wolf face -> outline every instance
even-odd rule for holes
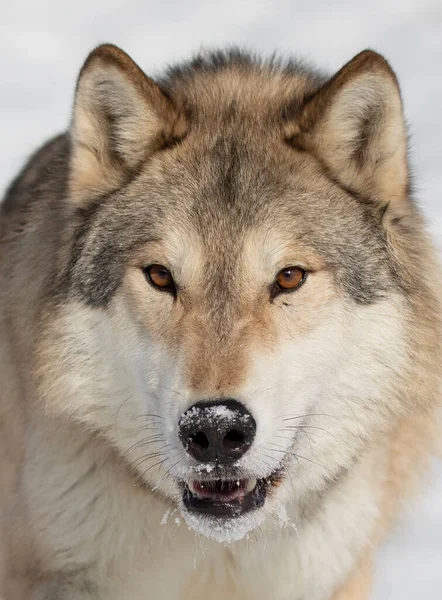
[[[401,241],[412,235],[418,216],[408,196],[406,145],[400,96],[395,76],[383,58],[371,52],[361,53],[330,80],[297,68],[260,63],[241,55],[207,58],[171,73],[157,86],[123,52],[109,45],[93,51],[79,77],[72,128],[68,192],[71,227],[60,261],[57,302],[49,305],[39,345],[38,378],[47,409],[59,415],[68,415],[112,447],[123,466],[132,472],[138,483],[178,505],[191,528],[220,541],[239,539],[282,506],[300,506],[312,491],[322,491],[343,477],[392,416],[406,411],[413,392],[405,383],[420,366],[413,353],[413,312],[408,293],[419,279],[419,255],[411,259]]]

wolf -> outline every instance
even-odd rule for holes
[[[0,594],[3,600],[221,600],[368,600],[375,552],[407,500],[420,489],[437,438],[441,383],[441,276],[437,257],[413,193],[402,99],[397,77],[387,61],[373,50],[362,51],[332,77],[297,61],[260,58],[237,49],[204,53],[152,80],[121,49],[105,43],[92,51],[79,74],[70,127],[35,153],[7,191],[0,211],[0,467]]]

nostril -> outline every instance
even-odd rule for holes
[[[223,439],[223,447],[230,449],[237,449],[241,447],[245,442],[245,435],[238,430],[233,429],[228,432]]]
[[[207,436],[204,432],[201,431],[194,434],[190,435],[188,439],[189,443],[190,444],[197,447],[201,449],[207,449],[209,446],[209,440]]]

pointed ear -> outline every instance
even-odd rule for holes
[[[69,188],[72,201],[83,206],[101,195],[119,187],[133,175],[141,163],[150,155],[173,140],[184,135],[184,122],[171,102],[156,83],[145,75],[129,56],[117,47],[110,45],[101,45],[90,54],[81,70],[77,85],[71,130],[71,162]]]
[[[366,50],[355,57],[348,63],[305,104],[296,122],[292,125],[291,138],[297,147],[311,152],[321,161],[333,177],[354,192],[385,204],[391,201],[407,198],[408,188],[407,139],[399,87],[395,74],[385,59],[375,52]]]

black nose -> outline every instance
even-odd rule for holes
[[[256,422],[251,414],[244,405],[232,399],[222,400],[197,402],[183,414],[179,422],[179,436],[188,453],[199,462],[210,462],[227,463],[235,461],[245,454],[252,444],[256,431]]]

